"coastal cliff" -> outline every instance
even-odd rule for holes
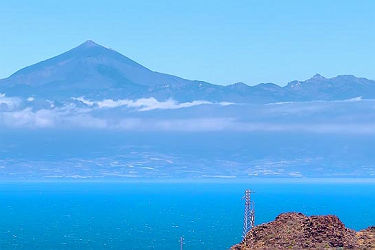
[[[357,232],[348,228],[341,222],[337,216],[330,215],[324,216],[306,216],[301,213],[283,213],[276,217],[274,221],[256,226],[248,233],[243,241],[230,249],[235,250],[266,249],[334,249],[338,248],[343,249],[375,249],[375,227],[370,227],[364,230]]]

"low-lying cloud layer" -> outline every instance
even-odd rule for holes
[[[253,105],[222,103],[213,103],[206,101],[196,101],[180,103],[173,100],[159,101],[154,98],[143,98],[136,100],[116,100],[108,99],[97,101],[89,100],[83,97],[72,98],[71,102],[56,104],[52,101],[48,100],[41,101],[30,98],[23,100],[19,98],[10,98],[1,93],[0,98],[0,126],[11,128],[31,128],[35,129],[54,128],[75,129],[79,128],[148,131],[232,131],[255,132],[259,131],[270,132],[294,132],[344,134],[375,134],[375,101],[358,99],[349,101],[334,102],[285,103]]]
[[[141,98],[136,100],[122,99],[116,100],[110,99],[106,99],[99,101],[93,101],[86,99],[83,97],[79,97],[77,98],[72,98],[72,99],[92,107],[105,108],[115,108],[124,106],[130,108],[134,108],[140,111],[148,111],[158,109],[178,109],[185,108],[202,105],[207,104],[216,104],[208,101],[200,100],[189,102],[179,103],[174,100],[170,99],[163,101],[159,101],[153,97],[147,98]],[[220,105],[230,105],[230,103],[217,103]]]

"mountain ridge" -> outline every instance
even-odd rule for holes
[[[263,103],[285,101],[338,100],[358,97],[369,98],[375,98],[375,81],[350,75],[341,75],[331,78],[326,78],[318,74],[304,81],[291,81],[284,87],[271,83],[262,83],[252,86],[242,83],[236,83],[224,86],[212,84],[204,81],[184,79],[180,77],[151,70],[114,50],[107,48],[89,40],[76,47],[61,54],[19,70],[7,78],[0,80],[0,93],[5,93],[10,96],[37,97],[55,99],[63,99],[80,96],[84,96],[95,99],[111,98],[116,99],[129,99],[153,97],[159,100],[174,99],[178,101],[206,100],[215,102],[222,101],[254,103]]]

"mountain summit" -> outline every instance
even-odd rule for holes
[[[316,80],[325,80],[326,78],[321,75],[318,73],[314,75],[311,79]]]
[[[305,81],[293,81],[283,88],[271,83],[251,86],[241,83],[225,86],[216,85],[201,81],[193,81],[174,76],[153,71],[141,65],[127,57],[115,51],[88,40],[77,47],[57,56],[22,69],[18,71],[6,79],[0,80],[0,93],[5,93],[9,96],[38,97],[58,100],[80,96],[98,99],[109,98],[115,99],[122,98],[132,99],[146,97],[152,97],[165,100],[170,98],[180,101],[207,100],[212,101],[247,102],[264,103],[268,102],[289,101],[329,100],[352,98],[360,96],[367,98],[375,98],[375,82],[364,78],[357,78],[353,76],[338,76],[334,78],[326,78],[318,74]]]
[[[87,40],[87,41],[83,43],[78,47],[84,47],[88,48],[93,47],[104,47],[100,45],[91,40]]]

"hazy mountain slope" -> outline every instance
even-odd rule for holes
[[[340,75],[336,77],[332,78],[325,78],[318,74],[309,79],[305,81],[294,81],[289,83],[284,89],[292,96],[294,100],[337,100],[348,99],[360,96],[364,98],[375,98],[375,81],[369,80],[365,78],[358,78],[354,76],[350,75]]]
[[[123,97],[136,97],[147,96],[147,92],[154,92],[162,98],[170,95],[169,87],[176,90],[183,89],[187,86],[195,90],[210,87],[208,83],[186,80],[175,76],[154,72],[124,56],[117,52],[99,45],[91,41],[87,41],[79,46],[67,52],[55,57],[20,70],[15,73],[8,78],[0,82],[0,86],[1,90],[9,95],[28,95],[58,98],[82,95],[94,97],[112,97],[116,98]]]

